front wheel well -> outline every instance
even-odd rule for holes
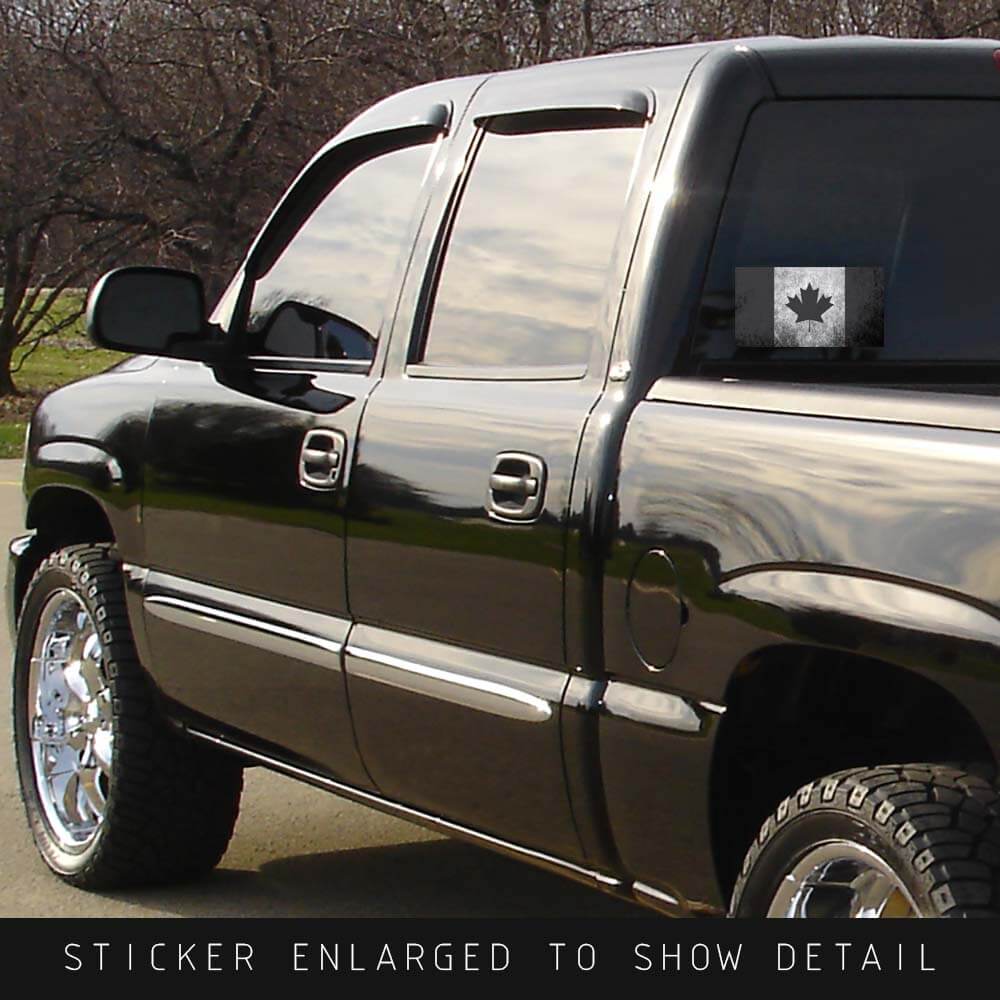
[[[997,765],[989,743],[973,716],[951,692],[920,674],[886,662],[840,651],[785,645],[762,650],[743,661],[734,672],[727,696],[727,709],[719,728],[713,762],[710,799],[713,847],[720,886],[728,898],[749,845],[765,819],[785,797],[810,780],[851,767],[910,762],[959,763],[993,776]]]
[[[99,502],[87,493],[71,487],[47,486],[39,489],[32,497],[27,508],[25,524],[36,531],[36,537],[20,561],[14,583],[14,606],[19,612],[29,583],[36,569],[49,554],[70,544],[115,541],[110,522]]]

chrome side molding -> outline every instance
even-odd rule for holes
[[[152,595],[144,599],[143,606],[147,614],[164,622],[206,633],[216,637],[260,648],[281,655],[337,670],[340,668],[339,655],[343,645],[337,641],[212,607],[164,595]]]
[[[600,681],[568,676],[564,671],[523,662],[365,624],[352,625],[348,620],[286,605],[131,564],[122,565],[128,587],[142,595],[144,611],[153,619],[251,645],[339,671],[342,653],[347,675],[529,724],[553,721],[560,704],[588,711],[602,711],[630,721],[686,733],[701,732],[704,714],[722,715],[726,706],[705,701],[696,703],[680,695],[619,680]]]
[[[647,901],[658,909],[662,909],[675,915],[687,912],[687,907],[679,898],[670,893],[653,887],[640,881],[634,881],[632,885],[632,893],[641,901]]]
[[[698,702],[699,706],[706,711],[719,716],[724,715],[727,710],[727,706],[709,701],[702,700]]]
[[[345,666],[349,677],[357,677],[483,712],[529,723],[545,723],[553,718],[566,685],[567,677],[563,672],[366,625],[354,626],[345,650]]]
[[[128,588],[141,595],[144,612],[152,618],[169,624],[202,632],[232,641],[264,648],[276,653],[336,670],[340,670],[340,655],[350,629],[350,622],[338,617],[310,611],[130,564],[122,564]]]
[[[686,733],[700,733],[702,726],[702,720],[698,712],[688,700],[676,694],[619,681],[610,681],[605,690],[603,700],[604,709],[610,714],[632,722],[660,727]]]

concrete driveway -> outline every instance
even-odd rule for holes
[[[219,869],[203,881],[174,888],[96,895],[72,889],[50,874],[37,855],[24,820],[14,772],[10,735],[10,643],[4,627],[0,632],[0,745],[0,843],[4,844],[0,873],[0,916],[324,916],[328,917],[641,916],[645,910],[469,845],[447,839],[259,768],[248,770],[242,810],[232,844]],[[0,460],[0,535],[4,544],[21,529],[20,462]]]

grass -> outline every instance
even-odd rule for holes
[[[66,329],[44,340],[35,350],[16,349],[14,355],[14,381],[22,395],[0,398],[0,459],[21,458],[25,429],[32,412],[41,398],[50,391],[68,383],[103,371],[124,358],[123,354],[98,348],[87,339],[81,318]],[[54,305],[49,318],[56,323],[79,304],[81,292],[68,292]]]
[[[20,458],[23,450],[26,423],[0,423],[0,458]]]

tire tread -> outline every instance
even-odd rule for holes
[[[894,844],[926,891],[939,917],[1000,915],[1000,794],[989,779],[960,765],[911,763],[844,770],[803,785],[797,792],[785,798],[764,822],[746,854],[733,892],[731,912],[736,912],[761,854],[783,828],[805,813],[832,808],[852,814],[878,829],[884,838]]]

